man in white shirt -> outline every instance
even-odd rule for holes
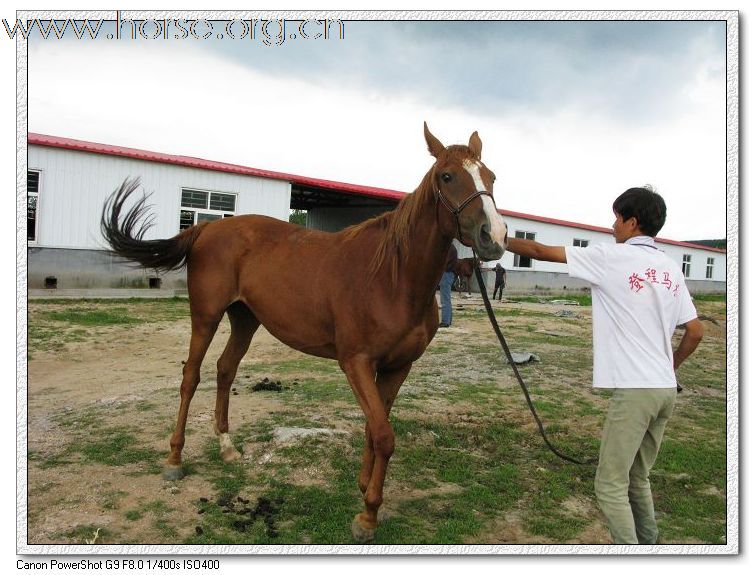
[[[613,204],[615,244],[597,244],[586,248],[547,246],[531,240],[510,238],[508,248],[511,252],[536,259],[567,264],[569,275],[590,282],[593,306],[593,387],[614,389],[603,430],[595,486],[597,500],[607,519],[613,542],[619,544],[655,544],[658,538],[649,475],[660,447],[665,426],[673,411],[677,390],[675,370],[695,350],[704,333],[679,266],[656,246],[654,238],[665,223],[666,207],[661,195],[645,188],[631,188],[619,196]],[[677,325],[684,325],[684,334],[676,350],[672,350],[672,336]]]

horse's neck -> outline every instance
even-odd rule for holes
[[[407,257],[403,258],[399,265],[399,281],[405,280],[411,285],[412,293],[416,295],[418,303],[434,296],[438,282],[445,269],[445,263],[453,238],[444,236],[441,232],[437,219],[437,208],[435,202],[429,200],[421,208],[409,233],[408,250]]]

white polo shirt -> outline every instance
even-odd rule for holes
[[[603,388],[660,388],[677,386],[673,365],[673,351],[671,339],[676,327],[698,317],[679,266],[655,245],[654,240],[647,236],[637,236],[620,244],[601,243],[586,247],[565,247],[569,275],[590,282],[592,293],[593,319],[593,345],[594,361],[593,386]]]

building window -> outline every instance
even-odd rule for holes
[[[692,257],[691,254],[684,254],[683,257],[682,270],[684,277],[690,277],[691,265],[691,261]]]
[[[27,173],[27,242],[35,242],[37,239],[37,225],[39,182],[39,172],[29,170]]]
[[[581,239],[576,239],[576,237],[573,241],[573,246],[576,247],[587,247],[589,243],[589,240]]]
[[[713,279],[714,259],[713,257],[709,257],[707,258],[706,269],[706,279]]]
[[[212,192],[190,189],[182,189],[179,229],[183,230],[202,221],[210,221],[233,216],[236,208],[236,194]]]
[[[526,256],[522,256],[515,254],[513,263],[514,267],[525,268],[532,268],[532,259]],[[535,233],[533,232],[515,231],[515,237],[522,239],[535,240]]]

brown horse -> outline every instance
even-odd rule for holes
[[[459,279],[458,290],[460,293],[465,287],[467,292],[471,295],[471,278],[474,273],[474,258],[459,258],[453,266],[453,271]]]
[[[170,441],[171,450],[163,475],[166,480],[182,479],[181,458],[189,405],[200,380],[200,366],[221,319],[227,313],[231,327],[231,336],[217,363],[215,428],[224,462],[241,457],[230,440],[228,417],[229,391],[239,364],[260,324],[287,346],[313,355],[337,360],[366,418],[365,441],[358,483],[366,508],[353,519],[352,532],[356,540],[367,541],[374,537],[388,461],[394,450],[394,436],[388,416],[400,386],[435,334],[439,323],[435,293],[453,237],[474,248],[483,260],[499,260],[505,249],[508,233],[492,199],[493,174],[481,161],[482,142],[475,131],[467,144],[446,147],[425,127],[425,139],[430,153],[437,159],[416,190],[404,197],[394,210],[337,233],[319,232],[260,215],[244,215],[198,224],[169,239],[142,240],[150,221],[142,221],[147,211],[144,196],[122,215],[126,201],[139,185],[138,180],[126,180],[110,197],[103,208],[101,228],[114,253],[148,268],[177,269],[186,264],[192,330],[188,358],[183,369],[177,424]],[[311,290],[298,289],[300,275],[308,276]],[[296,269],[281,262],[297,261]]]

